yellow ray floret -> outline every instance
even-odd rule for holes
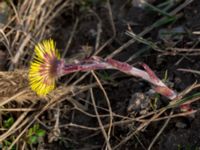
[[[57,76],[57,65],[60,59],[60,56],[57,49],[56,49],[54,41],[50,39],[51,40],[45,40],[39,43],[35,46],[35,55],[33,60],[30,65],[29,75],[29,79],[30,85],[32,90],[36,92],[38,95],[43,96],[50,92],[51,91],[55,88],[55,83]]]

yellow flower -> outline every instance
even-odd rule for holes
[[[55,82],[58,75],[57,67],[60,61],[60,56],[57,49],[56,49],[54,41],[50,39],[51,40],[45,40],[39,43],[35,46],[35,55],[33,60],[30,65],[29,76],[29,80],[31,88],[34,91],[39,95],[42,96],[44,96],[55,88]]]

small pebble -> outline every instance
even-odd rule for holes
[[[179,128],[183,129],[187,127],[187,124],[186,124],[182,122],[178,121],[175,126],[178,128]]]

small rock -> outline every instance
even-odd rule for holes
[[[143,8],[147,5],[144,4],[148,3],[152,3],[156,0],[132,0],[132,4],[134,7],[138,7]]]
[[[182,122],[178,121],[175,126],[178,128],[179,128],[183,129],[187,127],[187,124],[186,124]]]
[[[150,101],[149,97],[144,94],[145,93],[138,92],[133,95],[132,96],[130,100],[129,99],[129,104],[127,110],[128,113],[135,112],[143,112],[141,113],[147,112],[147,111]]]

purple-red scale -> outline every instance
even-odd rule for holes
[[[173,91],[167,87],[165,86],[166,87],[161,86],[157,86],[155,87],[154,88],[154,89],[156,92],[161,94],[165,96],[170,98],[171,97],[174,95],[174,91]]]
[[[77,71],[79,71],[79,67],[80,69],[79,65],[66,65],[64,68],[64,72],[67,73],[71,73]]]
[[[159,80],[155,74],[149,67],[149,66],[144,63],[141,64],[146,71],[149,75],[151,79],[157,81],[155,82],[159,82]]]
[[[107,59],[106,61],[110,64],[118,69],[119,69],[124,72],[129,72],[132,68],[133,67],[128,64],[121,62],[111,59]]]

